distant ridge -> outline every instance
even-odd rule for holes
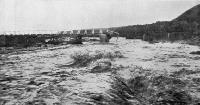
[[[200,24],[200,4],[199,4],[195,6],[185,12],[179,16],[175,19],[172,21],[185,21],[191,23],[192,22],[196,22]]]

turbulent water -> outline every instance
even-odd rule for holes
[[[129,40],[122,38],[117,39],[112,37],[110,44],[101,44],[97,42],[88,42],[81,45],[66,45],[40,50],[33,51],[29,51],[18,54],[9,54],[1,55],[0,68],[0,104],[11,105],[15,104],[17,105],[21,105],[25,104],[30,105],[34,104],[61,105],[80,104],[83,102],[89,101],[88,94],[97,93],[104,93],[109,87],[109,82],[111,74],[110,72],[94,73],[90,73],[90,66],[80,67],[72,66],[74,67],[66,66],[73,62],[73,60],[70,56],[76,52],[85,52],[94,53],[97,51],[116,52],[116,51],[120,52],[125,57],[121,58],[116,58],[110,62],[112,63],[112,68],[121,67],[140,66],[144,68],[155,70],[165,71],[170,72],[179,70],[183,68],[191,70],[195,70],[200,68],[200,55],[194,55],[188,54],[192,51],[196,51],[200,50],[199,46],[194,46],[186,44],[176,43],[159,43],[151,44],[147,42],[139,40]]]

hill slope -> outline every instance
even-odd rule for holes
[[[183,13],[183,14],[179,16],[175,19],[172,21],[186,21],[190,23],[191,22],[196,22],[200,24],[200,4],[198,5],[197,5]]]
[[[159,39],[164,40],[187,40],[193,37],[194,36],[200,36],[200,4],[198,5],[197,5],[188,10],[181,15],[171,21],[159,21],[155,23],[142,25],[136,25],[119,27],[111,28],[113,30],[119,33],[121,35],[119,36],[125,37],[131,39],[139,38],[140,39],[144,39],[144,37],[148,39],[146,40],[155,40]],[[171,37],[170,38],[172,39],[169,39],[169,33]]]

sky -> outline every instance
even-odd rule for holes
[[[0,32],[16,31],[25,32],[50,31],[65,30],[80,29],[112,27],[121,26],[141,24],[146,24],[153,23],[157,21],[169,21],[175,18],[181,14],[188,9],[198,4],[200,4],[200,0],[0,0]]]

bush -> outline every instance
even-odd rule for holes
[[[75,65],[81,67],[86,66],[93,61],[95,61],[99,59],[105,58],[113,60],[115,58],[121,58],[124,56],[118,51],[112,52],[100,51],[98,50],[93,53],[95,54],[93,54],[88,51],[85,52],[79,51],[76,52],[70,56],[74,61],[72,65],[69,66],[71,66]]]
[[[169,76],[165,74],[163,75],[155,75],[151,74],[153,75],[139,75],[126,79],[118,75],[115,75],[112,77],[111,88],[108,92],[108,95],[104,95],[104,98],[101,98],[101,101],[97,100],[91,99],[95,104],[100,105],[195,105],[199,104],[199,99],[191,94],[191,90],[189,90],[188,85],[191,85],[186,82],[186,81],[179,79],[178,78]]]
[[[171,76],[176,77],[187,75],[198,74],[200,73],[200,70],[188,70],[184,68],[178,71],[173,72],[173,74],[171,74]]]
[[[81,53],[77,52],[75,53],[74,54],[70,56],[74,61],[72,65],[83,66],[87,65],[88,63],[92,61],[92,58],[87,51],[87,53]]]

